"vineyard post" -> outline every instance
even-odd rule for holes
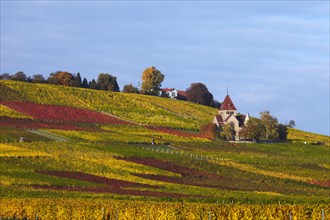
[[[324,209],[322,209],[322,220],[325,220],[325,216]]]
[[[38,220],[38,211],[36,211],[36,216],[35,214],[36,220]]]
[[[290,220],[292,220],[292,216],[293,218],[292,213],[292,212],[290,210]]]
[[[105,214],[104,216],[105,212],[104,214],[104,208],[103,206],[101,210],[102,212],[102,220],[106,219],[105,218]]]
[[[150,211],[151,213],[150,208],[147,213],[147,220],[150,220]]]
[[[211,211],[209,211],[208,216],[208,220],[211,220]]]

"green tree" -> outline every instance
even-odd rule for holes
[[[92,89],[98,89],[97,84],[94,78],[89,84],[89,88]]]
[[[81,85],[82,88],[89,88],[89,86],[88,82],[86,78],[84,78]]]
[[[160,72],[162,71],[157,70],[156,67],[152,66],[144,70],[142,76],[142,82],[141,89],[142,93],[147,94],[153,95],[157,95],[165,76]]]
[[[287,139],[287,134],[288,134],[287,130],[287,126],[280,123],[278,126],[277,130],[278,134],[278,139],[282,141],[288,140]]]
[[[24,75],[24,72],[20,71],[18,72],[12,76],[12,80],[19,81],[27,82],[25,81],[27,81],[27,77],[25,73]]]
[[[82,82],[81,81],[81,77],[79,71],[76,76],[75,75],[74,79],[72,83],[72,86],[77,87],[81,87]]]
[[[293,128],[295,127],[295,121],[294,120],[290,120],[287,126]]]
[[[139,93],[138,88],[133,86],[132,84],[128,84],[123,87],[123,92],[126,93]]]
[[[228,124],[227,124],[223,127],[223,131],[221,133],[221,137],[224,139],[229,140],[233,140],[235,139],[235,135],[236,133],[234,127],[234,125],[230,123]]]
[[[213,95],[210,93],[205,85],[201,83],[192,83],[186,92],[187,97],[187,101],[197,103],[202,105],[211,106],[213,107],[214,105]]]
[[[101,73],[98,75],[97,86],[100,90],[105,90],[119,92],[119,87],[117,82],[117,78],[109,74],[105,73]]]
[[[277,139],[279,135],[278,132],[278,122],[277,118],[271,115],[269,111],[264,111],[260,113],[260,119],[261,123],[265,129],[263,134],[262,137],[268,140],[273,140]]]
[[[258,141],[263,137],[261,136],[265,133],[264,129],[265,130],[264,126],[261,123],[259,119],[255,118],[250,118],[247,123],[246,128],[242,128],[244,129],[242,133],[242,130],[240,135],[243,137],[245,137],[248,139],[252,139]]]
[[[32,76],[32,83],[45,83],[45,79],[43,75],[41,74],[36,74]]]

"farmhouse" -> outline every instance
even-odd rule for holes
[[[229,95],[227,94],[222,104],[221,105],[217,115],[215,115],[213,122],[220,129],[228,124],[231,124],[234,128],[236,134],[235,135],[235,139],[237,140],[241,139],[239,137],[239,133],[243,127],[245,127],[249,119],[249,115],[248,114],[244,115],[243,114],[239,114],[236,108]]]
[[[173,88],[164,88],[166,89],[162,88],[164,89],[160,89],[159,94],[157,95],[162,96],[165,94],[168,95],[169,98],[174,99],[183,100],[187,100],[186,93],[186,92],[181,90],[177,90]]]

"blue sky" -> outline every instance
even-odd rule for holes
[[[23,70],[27,75],[42,74],[47,77],[52,72],[62,70],[80,74],[90,80],[97,77],[98,73],[109,73],[117,77],[121,89],[128,82],[137,85],[145,68],[155,66],[166,76],[162,86],[185,90],[194,82],[203,82],[218,101],[222,101],[226,94],[226,87],[229,87],[229,94],[240,112],[256,116],[263,110],[268,110],[283,123],[294,119],[298,129],[320,133],[329,135],[329,1],[26,1],[1,1],[1,73],[15,73]]]

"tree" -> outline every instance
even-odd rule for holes
[[[214,106],[212,107],[219,109],[220,109],[221,105],[222,104],[218,101],[216,100],[212,101],[214,102]]]
[[[89,88],[92,89],[99,89],[97,88],[97,84],[94,78],[89,84]]]
[[[132,84],[128,84],[123,87],[123,92],[128,93],[139,93],[138,88],[133,86]]]
[[[81,77],[79,71],[76,76],[75,75],[74,79],[71,84],[73,87],[81,87],[82,82],[81,81]]]
[[[0,79],[7,80],[11,80],[12,78],[12,76],[11,75],[7,73],[4,73],[0,75]]]
[[[45,83],[45,79],[43,75],[41,74],[36,74],[32,76],[32,83]]]
[[[117,78],[109,74],[105,73],[101,73],[98,75],[97,86],[100,90],[105,90],[119,92],[119,88],[116,78],[117,80]]]
[[[187,96],[187,101],[193,102],[196,103],[203,105],[210,106],[214,106],[214,104],[213,95],[210,93],[205,85],[201,83],[192,83],[186,92]]]
[[[247,127],[246,126],[242,128],[239,132],[239,134],[238,134],[240,139],[248,139],[249,137],[247,136],[249,136]]]
[[[294,128],[295,126],[295,121],[294,120],[290,120],[287,126],[291,128]]]
[[[74,79],[73,73],[72,75],[71,73],[64,71],[58,71],[54,73],[51,73],[49,78],[47,79],[48,83],[53,84],[55,84],[67,86],[72,86]]]
[[[217,127],[216,125],[212,123],[209,123],[201,127],[200,132],[201,130],[201,134],[209,138],[214,139],[216,138]]]
[[[264,132],[263,137],[268,140],[274,140],[278,138],[278,122],[277,118],[271,115],[269,111],[264,111],[260,113],[260,119],[261,123],[265,129]]]
[[[27,77],[25,73],[24,75],[24,72],[20,71],[18,72],[12,76],[12,80],[25,82],[27,81]]]
[[[287,131],[287,126],[282,124],[279,124],[277,129],[278,135],[278,139],[282,141],[283,141],[287,140],[287,136],[288,132]]]
[[[82,88],[88,88],[89,86],[88,82],[86,78],[84,78],[81,85]]]
[[[142,93],[147,94],[153,95],[157,95],[165,76],[160,72],[162,71],[157,70],[156,67],[152,66],[144,70],[142,76],[142,83],[141,87]]]
[[[234,125],[230,123],[228,124],[227,124],[223,127],[223,131],[221,133],[222,138],[228,140],[233,140],[235,139],[235,135],[236,133],[234,127]]]
[[[265,129],[263,125],[261,123],[259,119],[254,118],[250,118],[247,123],[246,128],[242,128],[244,129],[243,132],[241,130],[240,134],[241,136],[247,138],[247,139],[260,140],[263,134]]]

